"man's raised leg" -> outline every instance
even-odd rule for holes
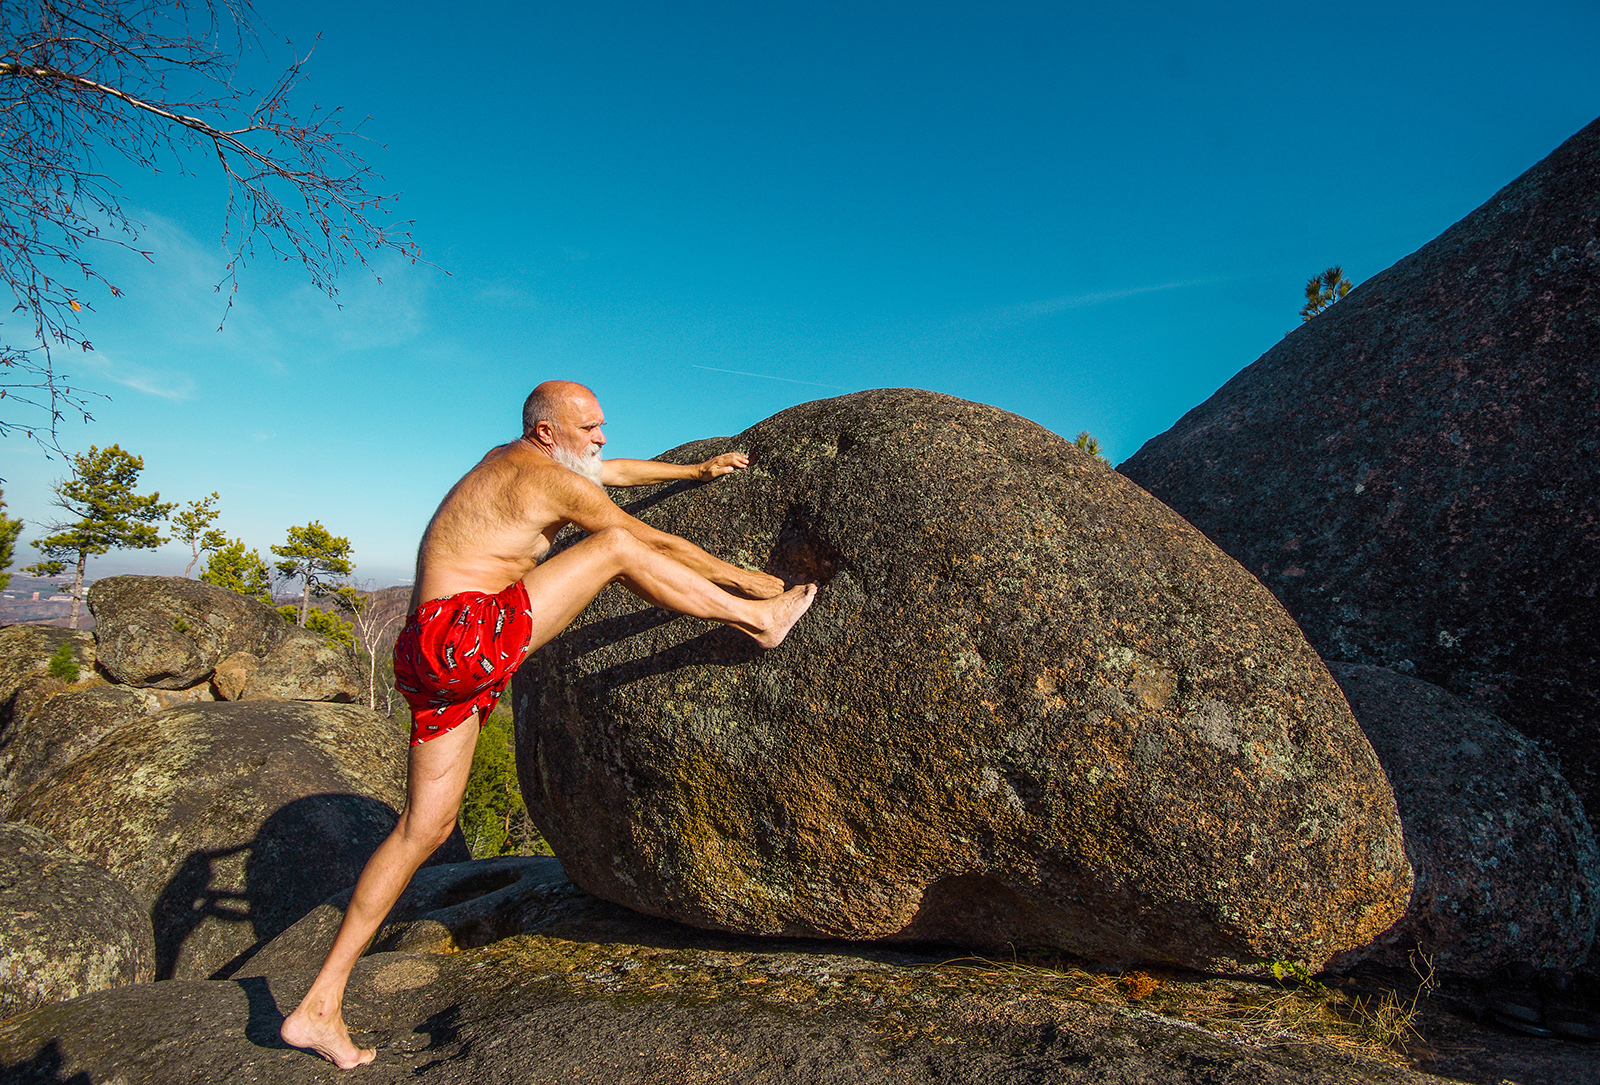
[[[607,583],[620,578],[629,589],[657,606],[693,616],[715,620],[744,631],[765,648],[775,647],[814,601],[816,585],[800,585],[770,599],[753,600],[734,595],[670,557],[647,546],[624,528],[614,527],[600,530],[534,568],[523,580],[529,594],[534,623],[532,647],[537,648],[568,626]]]
[[[344,1070],[370,1062],[376,1053],[353,1044],[342,1018],[342,1002],[349,974],[417,869],[447,838],[453,829],[471,767],[479,726],[475,716],[450,731],[410,748],[406,803],[395,828],[369,860],[360,877],[330,952],[309,991],[280,1028],[282,1039],[293,1046],[312,1049]]]

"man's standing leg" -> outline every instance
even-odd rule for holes
[[[359,1048],[351,1040],[342,1018],[343,995],[350,973],[417,869],[448,837],[455,823],[471,768],[480,724],[475,716],[446,733],[410,748],[406,803],[394,830],[372,856],[362,873],[331,950],[309,991],[281,1027],[282,1038],[293,1046],[312,1049],[344,1070],[372,1061],[375,1050]]]
[[[375,1051],[355,1047],[341,1017],[343,993],[351,970],[417,868],[445,840],[453,826],[471,768],[478,727],[474,720],[411,748],[406,807],[395,830],[367,863],[329,956],[307,994],[279,1031],[286,1043],[313,1049],[345,1070],[370,1061]],[[536,650],[565,628],[609,582],[617,580],[655,605],[741,628],[766,648],[777,644],[811,604],[816,590],[813,585],[798,586],[772,599],[750,600],[731,594],[676,561],[648,547],[622,528],[605,528],[546,560],[524,577],[532,626],[528,651]]]

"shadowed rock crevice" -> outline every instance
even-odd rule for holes
[[[776,542],[764,566],[765,570],[783,580],[788,585],[808,583],[826,587],[840,569],[841,557],[836,547],[824,537],[820,528],[801,506],[789,509],[778,530]]]

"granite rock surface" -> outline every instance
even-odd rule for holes
[[[1524,733],[1552,744],[1592,823],[1600,812],[1600,427],[1600,125],[1593,122],[1436,239],[1370,280],[1290,335],[1119,467],[1121,471],[1187,518],[1268,585],[1327,659],[1388,666],[1464,695]]]
[[[96,659],[96,644],[92,633],[35,625],[11,625],[0,629],[0,738],[12,721],[16,698],[24,688],[46,679],[50,658],[61,645],[71,643],[74,655],[82,672],[93,673]]]
[[[391,722],[361,707],[318,703],[261,701],[236,703],[216,702],[176,708],[123,725],[77,759],[37,781],[17,798],[10,815],[45,831],[119,878],[153,919],[157,948],[157,979],[206,977],[227,970],[331,895],[353,883],[366,860],[392,827],[404,797],[406,742]],[[468,858],[458,835],[441,850],[440,861]]]
[[[160,709],[153,692],[112,685],[98,685],[85,689],[67,689],[40,700],[0,734],[0,814],[28,786],[91,749],[101,738],[123,725]]]
[[[522,932],[473,949],[446,938],[422,952],[377,951],[356,964],[344,1008],[357,1041],[378,1048],[377,1061],[357,1072],[365,1082],[583,1082],[802,1085],[939,1085],[952,1082],[1002,1082],[1008,1085],[1280,1085],[1355,1085],[1361,1083],[1587,1085],[1594,1073],[1591,1048],[1474,1027],[1452,1012],[1456,992],[1422,1000],[1404,1052],[1368,1038],[1349,1043],[1363,991],[1340,994],[1351,1022],[1307,1014],[1324,994],[1269,983],[1162,971],[1118,974],[960,958],[939,949],[765,939],[700,931],[602,902],[570,885],[554,859],[505,857],[424,870],[381,939],[419,935],[438,916],[492,913],[521,925]],[[263,973],[244,968],[229,981],[175,981],[102,992],[0,1023],[0,1081],[32,1083],[147,1081],[171,1085],[217,1081],[326,1082],[337,1072],[276,1039],[282,1015],[300,1000],[321,958],[320,938],[295,939],[329,925],[314,912],[251,962],[285,949]],[[336,922],[340,901],[323,905]]]
[[[262,657],[286,637],[289,627],[275,610],[243,595],[204,582],[178,577],[116,576],[96,581],[89,589],[88,606],[95,616],[99,664],[118,684],[179,690],[205,682],[222,658],[243,650]]]
[[[247,671],[236,700],[292,700],[349,703],[356,701],[365,688],[354,660],[340,645],[313,631],[290,627],[280,642],[252,669],[247,658],[237,654],[227,658],[223,663],[243,664],[225,676],[224,681],[230,681],[238,671]]]
[[[1368,665],[1333,663],[1330,667],[1382,763],[1394,789],[1416,882],[1406,917],[1371,946],[1352,951],[1351,957],[1406,968],[1412,950],[1420,950],[1439,971],[1486,978],[1518,962],[1566,972],[1581,966],[1589,955],[1600,916],[1600,849],[1578,798],[1539,746],[1487,712],[1434,685]]]

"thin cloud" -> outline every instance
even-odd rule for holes
[[[816,387],[848,391],[844,386],[786,378],[765,374],[723,369],[695,364],[690,364],[693,368],[720,373],[765,379]]]
[[[515,305],[530,305],[535,303],[536,299],[533,291],[520,283],[506,280],[493,280],[477,288],[474,293],[475,300],[482,304]]]
[[[176,402],[185,402],[193,399],[197,385],[193,378],[184,373],[156,370],[137,364],[117,361],[98,351],[85,353],[82,361],[107,380],[143,393]]]
[[[1096,305],[1143,295],[1218,283],[1228,281],[1236,276],[1220,276],[1155,284],[1115,290],[1063,296],[1040,301],[1023,303],[992,310],[980,315],[978,323],[1007,324],[1042,318],[1065,310]]]

